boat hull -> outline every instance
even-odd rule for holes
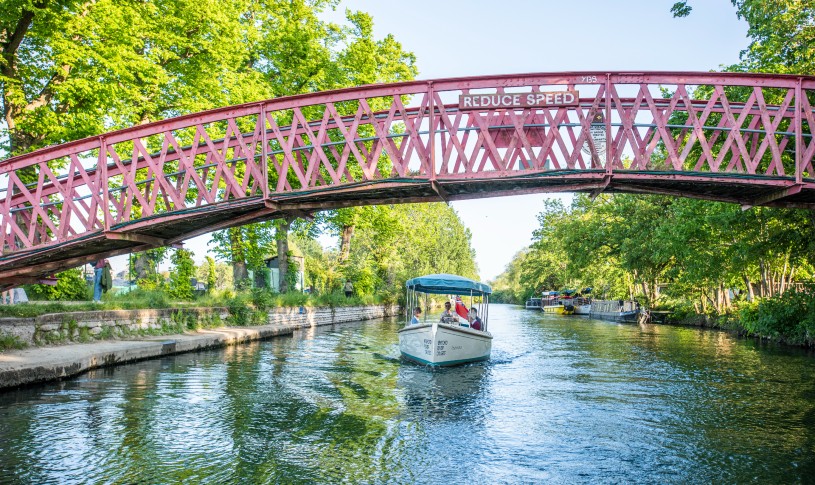
[[[608,312],[590,312],[590,318],[615,322],[628,323],[637,323],[640,311],[636,310],[637,311]]]
[[[585,304],[581,305],[575,305],[574,310],[574,314],[577,315],[590,315],[591,311],[591,304]]]
[[[543,307],[543,311],[546,313],[561,315],[570,315],[574,312],[574,308],[572,307],[567,308],[563,305],[548,305]]]
[[[492,336],[489,332],[483,332],[453,324],[431,323],[424,323],[416,325],[411,325],[399,330],[399,343],[402,356],[417,363],[436,366],[447,366],[479,361],[490,359]]]

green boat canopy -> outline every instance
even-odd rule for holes
[[[490,286],[473,280],[456,275],[448,274],[433,274],[414,278],[407,281],[406,285],[408,289],[424,293],[436,294],[475,295],[489,295],[492,291]]]

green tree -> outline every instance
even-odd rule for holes
[[[265,91],[261,73],[248,68],[252,46],[247,40],[257,38],[257,23],[249,21],[255,12],[266,13],[258,19],[263,20],[274,7],[286,8],[286,2],[259,3],[236,0],[224,2],[209,0],[199,2],[160,0],[141,2],[108,0],[76,1],[9,0],[5,2],[0,17],[0,40],[3,51],[0,63],[0,86],[5,127],[5,151],[10,154],[20,154],[48,144],[59,143],[100,133],[107,130],[245,100]]]
[[[291,285],[291,277],[289,269],[289,246],[288,233],[294,218],[287,217],[276,221],[276,229],[275,238],[277,245],[278,269],[278,280],[279,285],[278,289],[280,293],[285,293],[294,288]]]
[[[492,281],[490,283],[493,290],[492,301],[500,303],[522,304],[531,296],[537,292],[537,288],[541,285],[531,283],[530,281],[523,277],[522,267],[531,256],[531,248],[527,247],[515,254],[510,262],[506,265],[505,270]]]
[[[391,35],[377,41],[373,35],[373,19],[365,13],[348,11],[346,15],[349,25],[344,28],[321,21],[317,14],[328,2],[315,2],[314,4],[291,7],[287,14],[285,8],[261,31],[260,56],[270,61],[258,64],[272,87],[273,95],[280,96],[380,82],[389,82],[412,79],[416,73],[414,55],[404,51]],[[275,252],[284,260],[287,256],[279,247],[287,244],[287,224],[282,220],[273,225],[253,232],[249,230],[228,232],[230,237],[216,236],[212,240],[218,254],[230,254],[229,259],[236,268],[235,278],[236,284],[244,275],[243,267],[248,264],[248,248],[265,248],[264,258],[272,254],[269,244],[273,233]],[[346,224],[344,234],[349,245],[354,225]],[[287,264],[283,264],[280,285],[287,285]],[[356,107],[337,106],[341,112],[352,112]],[[376,110],[383,101],[372,101],[372,108]],[[359,175],[359,167],[349,167],[352,173]],[[355,209],[346,209],[338,212],[354,214]],[[364,133],[367,127],[363,127],[360,133]]]
[[[339,25],[321,20],[321,12],[336,5],[333,0],[218,0],[155,0],[140,2],[108,0],[68,1],[8,0],[0,13],[0,94],[5,124],[0,129],[0,153],[15,154],[123,127],[216,107],[280,96],[372,83],[413,79],[416,73],[415,58],[392,37],[374,38],[372,17],[362,12],[346,11],[347,24]],[[236,284],[245,279],[254,262],[246,248],[258,248],[270,230],[226,231],[226,237],[216,238],[214,243],[233,265]],[[149,256],[136,255],[136,272],[141,280],[151,279]],[[342,113],[355,108],[339,106]]]
[[[207,274],[206,280],[207,282],[207,292],[211,293],[215,290],[216,286],[217,277],[215,260],[210,256],[206,256]]]
[[[92,296],[92,292],[83,275],[82,268],[75,268],[56,274],[56,285],[37,284],[24,286],[28,297],[33,300],[70,301],[79,301],[90,300]]]
[[[433,273],[453,273],[477,279],[477,273],[471,241],[471,235],[452,208],[440,203],[410,204],[373,206],[366,208],[365,216],[358,219],[354,238],[356,242],[352,245],[348,259],[343,264],[344,276],[351,279],[357,292],[363,294],[379,293],[396,296],[403,292],[403,285],[406,280],[419,275]]]
[[[195,276],[195,267],[193,259],[193,252],[183,249],[177,249],[172,256],[172,262],[174,267],[170,274],[168,289],[169,296],[175,299],[185,301],[191,300],[193,296],[192,278]]]
[[[730,0],[736,9],[737,16],[748,22],[748,36],[751,40],[749,47],[741,53],[741,64],[733,67],[754,72],[766,72],[800,74],[815,74],[815,26],[812,21],[815,16],[815,4],[808,0]],[[675,17],[685,17],[691,14],[692,8],[688,0],[683,0],[674,4],[671,10]]]
[[[207,256],[205,260],[196,270],[196,276],[199,281],[207,281],[208,291],[222,290],[232,288],[232,266],[225,263],[216,261],[212,256]]]
[[[264,260],[276,253],[275,222],[263,222],[236,227],[221,231],[214,232],[209,243],[209,248],[215,255],[217,259],[230,263],[232,267],[232,279],[236,288],[247,283],[241,283],[248,280],[249,270],[256,271],[264,268]]]

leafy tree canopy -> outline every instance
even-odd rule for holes
[[[119,0],[6,0],[0,12],[0,99],[4,125],[0,132],[2,154],[19,154],[47,145],[81,138],[113,129],[221,106],[286,95],[380,81],[411,79],[416,73],[415,58],[391,36],[375,40],[372,31],[373,21],[367,13],[347,11],[347,25],[339,25],[321,20],[320,13],[337,5],[335,0],[153,0],[149,1]]]

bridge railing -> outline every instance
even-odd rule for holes
[[[422,180],[439,182],[541,173],[582,173],[596,178],[622,171],[697,172],[772,178],[794,183],[813,179],[815,78],[793,76],[715,73],[582,73],[578,72],[447,79],[362,87],[276,99],[183,116],[44,149],[0,162],[0,233],[4,252],[59,244],[99,232],[113,233],[129,222],[243,199],[267,199],[373,183]],[[460,106],[462,97],[480,95],[510,98],[557,92],[575,92],[576,102],[509,108],[505,104],[474,108]]]

